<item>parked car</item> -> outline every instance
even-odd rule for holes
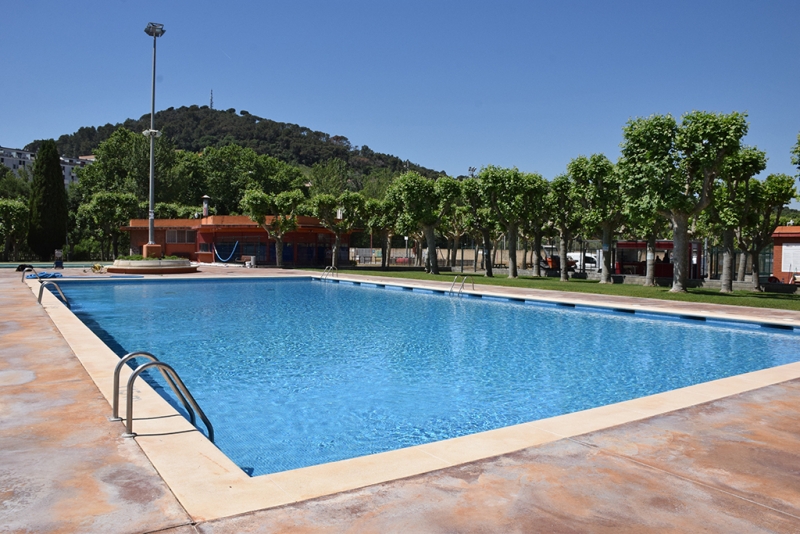
[[[584,254],[583,257],[583,265],[586,269],[591,270],[595,270],[598,266],[598,262],[596,256],[593,254]],[[579,270],[581,267],[580,261],[581,257],[581,252],[573,252],[567,254],[571,265],[575,265]]]

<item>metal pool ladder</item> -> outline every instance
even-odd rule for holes
[[[126,431],[122,437],[135,437],[132,427],[133,419],[133,385],[137,377],[144,371],[152,367],[158,368],[167,383],[183,405],[189,415],[191,424],[196,427],[196,419],[195,412],[201,418],[208,431],[208,438],[213,444],[214,440],[214,430],[210,422],[177,373],[170,365],[160,361],[151,353],[137,350],[122,357],[115,367],[113,381],[112,417],[108,420],[115,421],[123,421],[119,414],[119,377],[121,369],[129,360],[139,357],[146,357],[150,361],[137,367],[128,379],[126,391]]]
[[[461,296],[465,286],[467,279],[470,279],[473,292],[474,290],[474,278],[471,276],[464,276],[457,292],[457,296]],[[454,292],[454,288],[460,276],[456,276],[454,279],[450,289],[448,293],[452,295]]]
[[[25,273],[30,272],[32,272],[41,283],[41,279],[39,275],[33,267],[27,267],[23,269],[22,274],[21,281],[24,282],[25,278]]]
[[[338,268],[334,266],[327,266],[324,270],[321,276],[320,280],[324,280],[328,277],[336,275],[334,276],[338,279]]]
[[[57,283],[52,281],[46,280],[39,280],[40,283],[38,297],[38,303],[41,304],[43,293],[45,286],[50,285],[55,286],[62,299],[65,304],[69,307],[69,303],[68,300],[61,289]]]
[[[26,273],[31,272],[35,275],[40,284],[38,296],[38,303],[41,304],[44,288],[45,286],[50,285],[54,285],[60,295],[63,302],[69,307],[69,303],[63,292],[57,283],[53,281],[47,280],[43,280],[36,271],[33,267],[26,267],[22,272],[21,282],[24,282]]]

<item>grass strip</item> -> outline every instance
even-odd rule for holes
[[[463,275],[474,276],[475,284],[572,292],[656,299],[675,301],[719,304],[800,311],[800,294],[791,294],[744,291],[736,291],[726,294],[720,293],[718,289],[700,288],[689,288],[686,293],[669,293],[669,287],[646,287],[633,284],[601,284],[595,280],[572,279],[566,283],[557,278],[542,278],[522,277],[511,279],[503,274],[488,278],[479,274],[471,275],[466,271]],[[382,271],[353,269],[355,270],[339,270],[340,274],[370,275],[397,278],[451,282],[456,275],[460,277],[462,273],[446,273],[435,275],[419,271]]]

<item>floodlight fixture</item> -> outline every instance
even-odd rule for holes
[[[165,32],[163,24],[149,22],[145,29],[145,33],[155,38],[162,36]]]

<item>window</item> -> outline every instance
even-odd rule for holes
[[[191,244],[196,242],[196,231],[188,230],[167,230],[166,235],[166,242],[169,244]]]
[[[800,271],[800,244],[794,243],[787,243],[782,245],[782,260],[781,271],[791,273]]]

